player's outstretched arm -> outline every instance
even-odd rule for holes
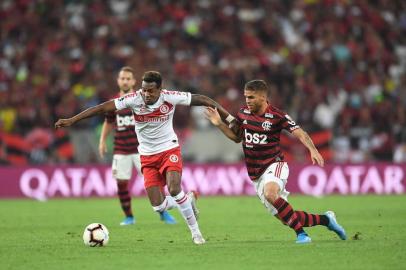
[[[115,111],[116,109],[115,105],[114,100],[110,100],[101,104],[91,107],[72,117],[67,119],[59,119],[55,124],[55,128],[57,128],[68,127],[81,120],[87,118],[91,117],[98,114],[110,112]]]
[[[299,128],[292,132],[293,135],[297,138],[307,147],[310,152],[312,161],[313,164],[317,164],[322,167],[324,166],[324,160],[323,158],[316,148],[312,140],[308,134],[303,129]]]
[[[224,120],[229,123],[232,123],[235,119],[232,115],[219,104],[217,102],[210,98],[206,96],[197,94],[192,94],[191,99],[191,106],[204,106],[218,109],[218,112],[222,120]]]
[[[104,158],[106,153],[107,153],[106,139],[113,129],[113,124],[105,120],[103,124],[99,142],[99,154],[101,158]]]
[[[238,133],[239,128],[236,121],[233,121],[232,125],[232,129],[224,123],[221,118],[217,109],[218,108],[206,107],[205,114],[206,118],[215,126],[221,130],[225,135],[227,137],[237,143],[241,142],[242,141],[241,134]]]

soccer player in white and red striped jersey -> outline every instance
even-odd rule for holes
[[[121,207],[125,215],[125,219],[119,225],[130,225],[135,224],[135,218],[132,211],[131,202],[131,195],[129,191],[129,182],[132,176],[134,166],[140,174],[141,168],[140,156],[137,149],[139,144],[135,131],[133,112],[129,109],[124,109],[115,112],[111,112],[106,114],[101,133],[99,144],[99,153],[102,159],[107,151],[106,142],[107,137],[114,129],[114,145],[112,167],[113,177],[117,180],[118,194]],[[119,94],[114,98],[117,98],[133,92],[136,81],[133,68],[126,66],[120,69],[117,78],[117,84],[119,88]],[[170,215],[168,211],[164,211],[159,213],[161,220],[168,224],[176,224],[175,219]]]
[[[282,130],[286,130],[294,135],[308,148],[313,163],[324,167],[324,161],[308,134],[287,114],[270,104],[268,100],[268,86],[264,80],[252,80],[245,85],[244,92],[247,106],[242,107],[230,127],[222,121],[216,109],[208,107],[205,113],[207,118],[229,138],[237,143],[242,142],[247,170],[259,197],[261,201],[270,212],[295,231],[297,235],[296,243],[310,243],[311,239],[304,230],[303,227],[322,225],[335,232],[342,240],[346,240],[346,232],[337,222],[333,211],[328,211],[323,215],[310,214],[303,211],[295,211],[287,201],[288,192],[286,186],[289,173],[288,165],[284,160],[280,147],[280,134]]]
[[[181,187],[182,161],[179,142],[173,128],[173,117],[176,105],[195,106],[205,106],[216,107],[222,118],[229,121],[232,116],[214,101],[206,96],[194,94],[188,92],[170,91],[162,89],[162,78],[159,72],[150,71],[143,74],[142,88],[135,92],[90,108],[68,119],[59,119],[55,124],[55,128],[67,127],[83,119],[99,114],[127,108],[131,109],[134,115],[136,132],[139,142],[138,148],[141,158],[142,172],[144,176],[147,193],[154,210],[160,212],[177,206],[191,231],[193,243],[200,245],[205,243],[197,222],[197,210],[195,206],[193,193],[185,194]],[[168,191],[175,201],[176,205],[162,195],[161,190],[164,185],[168,185]]]

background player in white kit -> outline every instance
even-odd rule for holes
[[[159,72],[150,71],[143,74],[142,89],[119,98],[92,107],[68,119],[60,119],[55,124],[55,128],[67,127],[83,119],[102,113],[129,108],[134,112],[135,127],[139,143],[138,149],[141,156],[142,171],[144,176],[147,193],[154,210],[158,212],[162,212],[178,206],[178,207],[192,234],[192,239],[195,244],[204,244],[205,241],[200,231],[197,221],[197,211],[195,207],[193,193],[185,194],[181,187],[182,161],[178,139],[173,129],[173,116],[176,105],[217,107],[222,118],[229,122],[234,118],[219,105],[211,99],[202,95],[197,95],[185,92],[162,90],[162,78]],[[176,203],[162,196],[161,190],[166,184],[170,194]]]
[[[114,130],[114,146],[112,166],[113,177],[117,180],[118,195],[121,207],[125,215],[125,219],[119,225],[128,225],[135,224],[136,219],[133,214],[131,204],[131,195],[129,191],[129,182],[132,176],[134,166],[141,175],[141,167],[140,156],[137,149],[139,143],[135,132],[133,112],[129,109],[126,109],[106,114],[101,133],[99,145],[99,153],[102,159],[107,151],[106,142],[107,136]],[[120,97],[126,94],[133,92],[136,81],[133,68],[126,66],[120,69],[117,78],[117,84],[119,88],[119,93],[115,97]],[[167,211],[159,212],[161,220],[168,224],[176,224],[175,219]]]

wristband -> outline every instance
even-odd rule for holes
[[[235,119],[230,113],[226,118],[225,120],[229,123],[230,123]]]

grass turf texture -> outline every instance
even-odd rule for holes
[[[178,213],[175,209],[170,212],[178,219],[178,225],[166,225],[159,221],[158,215],[152,211],[146,198],[133,199],[133,210],[137,219],[136,225],[124,227],[118,225],[122,218],[117,199],[52,200],[47,202],[39,202],[27,200],[0,200],[0,269],[9,269],[183,269],[336,269],[406,269],[406,196],[331,196],[320,199],[302,196],[291,196],[290,201],[295,209],[311,212],[320,213],[330,209],[335,211],[339,222],[346,228],[349,239],[345,241],[339,240],[337,236],[323,227],[307,228],[314,243],[306,245],[295,244],[295,235],[291,230],[269,215],[256,197],[212,197],[200,198],[198,203],[201,213],[199,223],[207,242],[204,246],[196,246],[192,243],[189,231]],[[108,246],[99,248],[89,248],[82,243],[82,234],[85,226],[93,222],[105,223],[110,232],[110,241]]]

